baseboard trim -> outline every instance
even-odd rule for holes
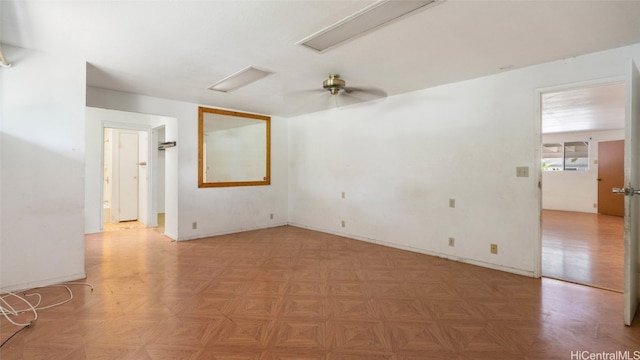
[[[6,287],[0,287],[0,290],[6,292],[16,292],[21,291],[53,285],[68,282],[84,279],[87,277],[85,272],[75,274],[61,277],[58,277],[44,280],[20,284],[13,285]]]
[[[182,236],[177,239],[177,241],[185,241],[201,239],[209,237],[225,235],[243,232],[248,231],[258,230],[271,228],[275,227],[286,226],[289,224],[285,222],[278,222],[278,223],[266,225],[267,226],[261,226],[247,227],[210,233],[188,236]]]
[[[398,249],[405,250],[426,255],[442,258],[449,260],[473,265],[523,276],[534,278],[536,278],[534,271],[532,271],[500,265],[477,260],[450,255],[405,245],[370,238],[355,236],[351,234],[333,231],[295,223],[289,223],[288,225],[307,229],[331,234],[348,238]]]
[[[282,226],[292,226],[311,230],[335,235],[366,242],[427,255],[442,258],[449,260],[473,265],[514,274],[533,278],[537,278],[534,271],[522,269],[466,258],[451,255],[405,245],[380,240],[371,238],[361,237],[346,233],[300,224],[293,222],[279,222],[279,223],[266,226],[247,227],[211,233],[180,237],[177,241],[187,241],[248,231],[264,229]]]

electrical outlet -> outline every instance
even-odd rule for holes
[[[455,208],[455,199],[451,198],[450,200],[449,198],[449,207],[451,208]]]
[[[197,222],[193,222],[192,225],[192,229],[197,229]]]
[[[491,254],[498,254],[498,245],[496,244],[491,244],[490,246],[490,250]]]
[[[454,247],[455,245],[455,238],[451,237],[449,237],[449,245],[450,247]]]
[[[343,219],[341,222],[341,227],[345,227],[345,222]]]
[[[274,219],[274,215],[272,212],[270,215],[270,219]]]
[[[342,192],[341,193],[341,198],[344,199],[346,198],[346,195],[344,191]]]
[[[529,167],[525,166],[521,166],[523,167],[516,167],[516,177],[529,177]]]

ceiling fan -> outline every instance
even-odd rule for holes
[[[322,85],[324,90],[329,92],[332,95],[351,94],[355,92],[358,93],[362,93],[368,95],[371,99],[376,98],[386,97],[386,92],[376,88],[358,88],[346,87],[346,81],[341,78],[339,74],[330,74],[328,78],[324,80]]]
[[[338,108],[349,105],[385,98],[388,94],[379,88],[371,87],[346,87],[346,81],[338,74],[330,74],[322,83],[322,88],[295,91],[285,95],[286,101],[300,104],[299,108],[304,108],[306,112],[310,109],[316,111],[332,107],[332,103]]]

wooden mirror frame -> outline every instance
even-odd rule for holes
[[[268,116],[245,113],[212,108],[198,107],[198,188],[222,187],[249,186],[270,185],[270,117]],[[262,180],[252,180],[243,179],[235,181],[205,182],[204,164],[205,122],[205,118],[206,114],[215,114],[230,117],[236,117],[264,121],[266,124],[266,137],[265,162],[266,166],[265,175]]]

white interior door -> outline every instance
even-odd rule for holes
[[[119,221],[130,221],[138,219],[138,192],[139,188],[138,181],[138,153],[139,149],[138,140],[138,133],[135,131],[119,131],[118,142],[118,190]]]
[[[640,269],[639,237],[640,223],[640,75],[638,69],[631,59],[626,80],[626,105],[625,114],[626,118],[625,147],[625,187],[624,251],[624,323],[630,326],[638,306],[639,298],[640,278],[638,273]]]

